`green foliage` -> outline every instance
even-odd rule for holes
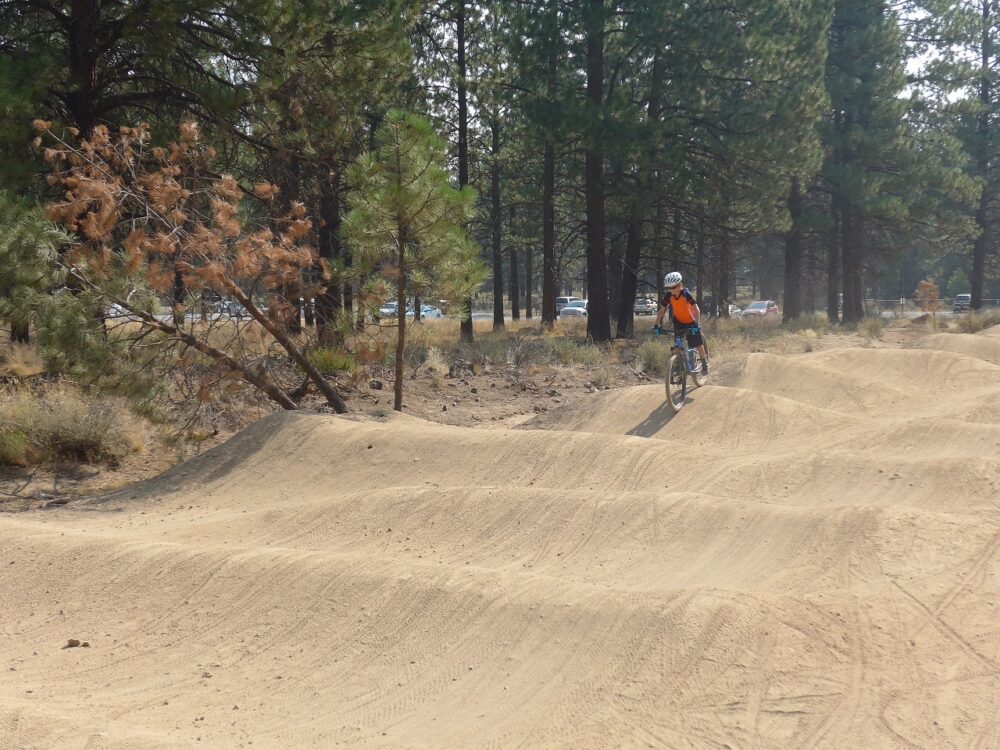
[[[548,348],[549,355],[553,361],[563,364],[597,365],[605,361],[605,355],[601,348],[591,343],[580,343],[570,337],[546,337],[544,340]]]
[[[347,352],[330,347],[322,347],[308,351],[306,355],[310,363],[324,376],[332,376],[338,373],[353,373],[357,368],[357,364]]]
[[[353,191],[348,200],[350,211],[344,222],[343,234],[355,253],[355,262],[363,272],[389,262],[396,266],[392,274],[403,274],[407,294],[426,296],[433,290],[434,296],[460,305],[485,278],[485,271],[479,259],[479,248],[469,238],[464,225],[473,218],[475,196],[471,188],[454,189],[445,168],[445,146],[425,119],[395,111],[388,114],[376,137],[378,149],[359,158],[348,171],[348,181]]]
[[[61,279],[56,262],[58,249],[68,242],[68,238],[45,218],[40,208],[0,190],[0,319],[27,332],[31,320],[29,299],[34,293],[54,287]]]
[[[668,347],[656,339],[646,339],[639,347],[637,351],[637,360],[643,372],[654,374],[661,374],[665,372],[668,355]]]
[[[28,442],[26,433],[14,429],[4,430],[0,427],[0,465],[15,466],[25,466],[28,462]]]

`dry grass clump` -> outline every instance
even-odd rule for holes
[[[1000,310],[989,310],[985,311],[971,312],[956,319],[956,324],[958,332],[969,333],[974,333],[1000,324]]]
[[[145,433],[128,410],[123,400],[114,398],[88,398],[66,385],[56,384],[39,390],[19,388],[0,391],[0,464],[23,466],[48,462],[70,461],[118,466],[126,456],[145,450]]]
[[[637,348],[636,358],[642,372],[649,374],[661,374],[665,372],[668,355],[668,343],[657,338],[648,338]]]
[[[877,339],[881,338],[883,331],[883,320],[879,317],[865,317],[858,323],[858,332],[867,339]]]
[[[811,330],[815,334],[820,336],[826,333],[829,327],[829,322],[825,314],[817,313],[804,313],[797,318],[788,320],[783,323],[783,327],[790,331],[796,332],[806,330]]]
[[[45,372],[45,365],[41,356],[33,345],[25,344],[6,343],[0,346],[0,377],[10,377],[20,379],[36,376]]]

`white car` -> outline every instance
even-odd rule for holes
[[[558,317],[563,308],[572,302],[581,299],[576,297],[570,296],[561,296],[555,298],[555,310]]]
[[[586,318],[588,313],[588,300],[577,299],[570,302],[562,308],[559,314],[559,319],[578,317]]]
[[[648,297],[643,297],[636,300],[633,307],[634,314],[639,315],[655,315],[658,310],[658,303],[654,300]]]
[[[439,319],[444,317],[440,309],[437,308],[430,305],[421,305],[421,319]],[[409,308],[405,314],[407,318],[414,318],[414,311]]]

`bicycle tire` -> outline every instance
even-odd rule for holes
[[[686,396],[687,382],[687,373],[683,357],[679,352],[675,351],[670,355],[665,378],[666,400],[671,409],[676,413],[683,407]]]
[[[708,380],[708,373],[704,372],[704,363],[699,352],[694,350],[693,355],[697,365],[696,371],[692,372],[691,376],[695,386],[700,387]]]

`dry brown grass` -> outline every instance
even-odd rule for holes
[[[0,347],[0,376],[19,379],[23,379],[36,376],[45,372],[44,361],[33,344],[17,344],[10,342],[4,342]]]
[[[55,383],[36,388],[8,387],[0,391],[0,463],[11,465],[24,465],[54,462],[80,462],[117,466],[127,455],[144,452],[147,440],[146,429],[129,411],[123,399],[104,397],[86,398],[73,384]]]

